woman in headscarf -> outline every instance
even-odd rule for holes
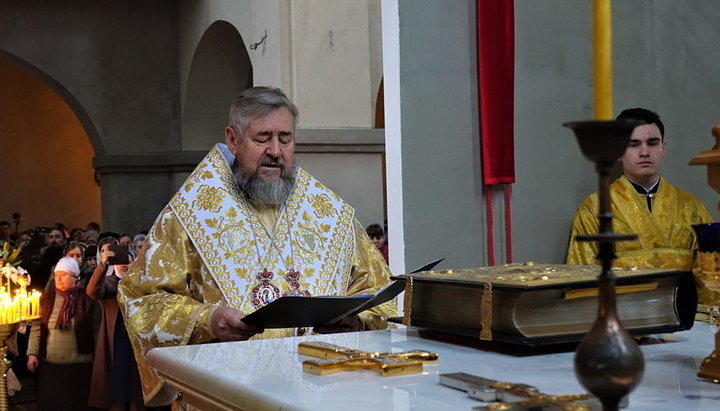
[[[32,372],[39,371],[38,390],[39,409],[68,410],[86,410],[92,369],[94,335],[92,315],[95,302],[86,295],[78,280],[80,270],[75,258],[63,257],[56,263],[54,271],[54,287],[41,296],[41,327],[32,326],[29,339],[27,368]]]
[[[132,254],[127,251],[124,255],[128,255],[128,261],[119,261],[114,265],[110,266],[111,257],[120,258],[110,247],[111,242],[106,237],[100,241],[100,254],[97,266],[87,284],[86,291],[87,295],[94,299],[99,300],[102,308],[102,319],[98,336],[93,367],[91,394],[89,404],[94,407],[112,410],[136,410],[144,408],[139,375],[129,339],[117,300],[117,290],[118,284],[128,271],[128,266],[132,259]],[[109,273],[109,265],[113,271]]]
[[[63,257],[69,257],[74,259],[77,263],[81,270],[81,274],[78,278],[79,284],[84,287],[85,279],[83,278],[82,273],[83,265],[83,261],[85,246],[81,243],[74,241],[69,241],[63,248]],[[53,271],[45,285],[44,291],[45,293],[53,291],[54,281],[54,268]]]

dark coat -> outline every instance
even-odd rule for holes
[[[79,354],[92,354],[94,345],[93,311],[95,302],[84,293],[80,292],[78,295],[78,301],[75,312],[73,316],[74,322],[74,329],[77,342],[77,349]],[[43,294],[40,301],[41,309],[41,329],[39,351],[40,359],[45,359],[47,352],[47,340],[49,332],[48,324],[55,302],[56,293],[53,286],[52,291]]]
[[[135,361],[132,357],[128,359],[131,364],[123,364],[134,371],[134,375],[127,381],[112,381],[117,374],[118,360],[114,351],[117,343],[115,336],[116,328],[120,312],[117,300],[117,287],[120,279],[115,274],[107,276],[107,267],[99,263],[87,283],[86,290],[87,295],[99,301],[102,308],[102,317],[95,352],[89,401],[89,406],[106,409],[118,402],[123,403],[133,401],[142,405],[142,395]],[[123,391],[132,393],[124,396],[118,389],[118,384],[125,386]]]

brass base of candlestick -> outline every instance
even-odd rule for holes
[[[699,371],[697,375],[702,378],[708,379],[715,383],[720,383],[720,330],[715,335],[715,348],[711,354],[702,361]]]
[[[2,371],[2,377],[0,380],[0,411],[6,411],[9,409],[9,405],[7,387],[7,373],[13,363],[6,358],[7,348],[4,342],[13,333],[16,328],[17,324],[14,324],[4,324],[0,325],[0,371]]]
[[[720,252],[713,251],[711,252],[699,251],[697,254],[697,260],[701,275],[701,280],[706,287],[711,290],[720,290]],[[708,379],[716,383],[720,383],[720,330],[715,335],[715,347],[712,353],[702,361],[699,371],[697,375],[702,378]],[[708,307],[709,322],[714,325],[718,325],[720,321],[718,317],[719,307],[714,304]],[[693,227],[696,231],[703,228],[699,225]]]

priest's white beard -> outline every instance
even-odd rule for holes
[[[288,199],[295,184],[296,169],[287,170],[285,163],[282,158],[274,159],[264,156],[253,175],[248,176],[243,173],[242,167],[237,158],[233,161],[232,169],[233,173],[240,188],[247,193],[250,198],[264,204],[282,204]],[[272,181],[268,181],[263,179],[258,176],[259,168],[263,165],[269,163],[279,163],[281,167],[281,173],[280,177]]]

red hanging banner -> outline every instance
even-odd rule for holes
[[[485,184],[515,183],[514,162],[514,12],[513,0],[477,0],[478,63],[480,100],[481,140],[483,163],[483,180]]]

